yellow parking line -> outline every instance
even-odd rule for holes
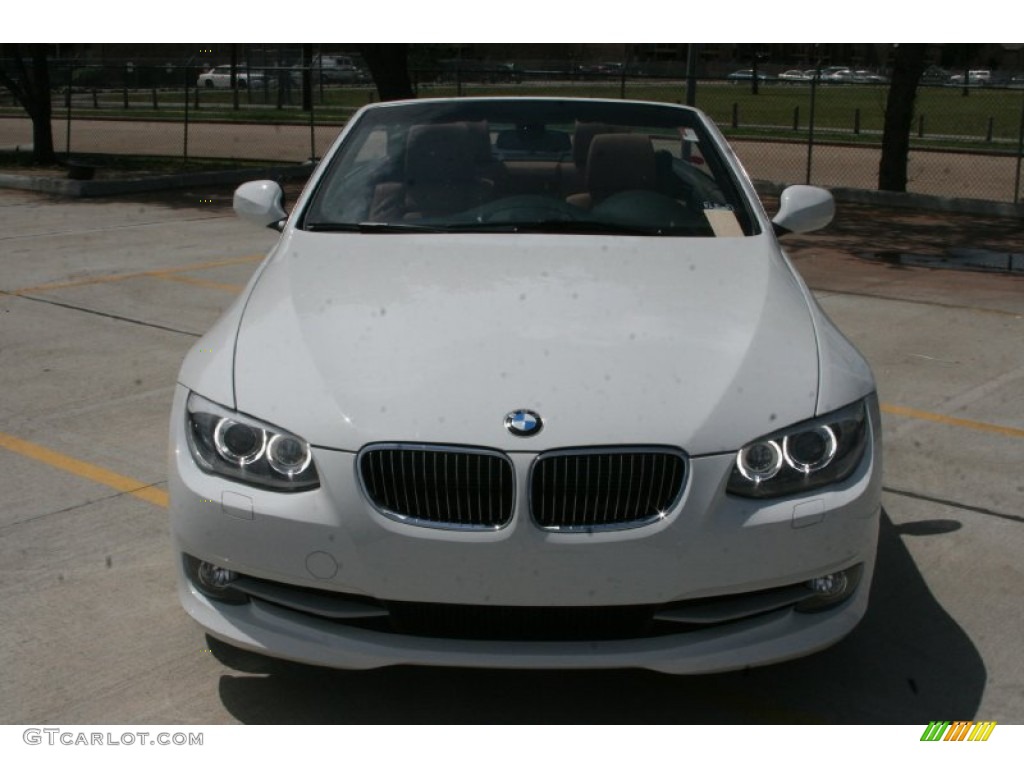
[[[90,463],[82,461],[31,442],[0,432],[0,447],[96,483],[110,487],[120,492],[129,494],[154,505],[167,508],[169,501],[167,492],[135,479],[127,477]]]
[[[882,404],[880,408],[882,412],[898,416],[927,421],[1010,437],[1024,438],[1024,429],[1016,428],[943,415],[902,406],[887,404]]]
[[[150,277],[163,278],[183,272],[199,271],[238,264],[255,262],[262,260],[264,256],[247,256],[195,264],[184,265],[157,270],[99,276],[61,282],[50,283],[28,287],[9,292],[14,295],[47,292],[66,288],[108,283],[143,277]]]
[[[234,293],[239,293],[243,289],[244,285],[222,283],[189,276],[181,274],[163,274],[151,276],[159,279],[208,288]]]

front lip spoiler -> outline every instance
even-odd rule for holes
[[[215,606],[182,579],[179,591],[185,609],[210,635],[233,646],[270,657],[331,668],[368,670],[396,665],[439,666],[461,668],[580,670],[639,668],[671,674],[717,673],[776,663],[812,654],[837,643],[854,629],[866,612],[869,592],[863,582],[853,598],[831,611],[818,614],[799,614],[792,610],[777,610],[764,615],[695,632],[641,639],[576,642],[503,642],[422,637],[380,633],[306,616],[296,623],[296,612],[263,602],[237,606]]]
[[[558,640],[556,630],[522,631],[527,624],[563,622],[567,627],[574,623],[592,621],[606,614],[609,619],[617,620],[628,613],[630,621],[635,622],[635,634],[614,632],[615,639],[637,639],[698,631],[742,621],[793,608],[815,595],[806,582],[748,593],[679,601],[661,605],[550,607],[460,605],[377,600],[369,597],[298,586],[242,575],[231,582],[232,602],[246,595],[256,609],[289,612],[295,621],[311,619],[343,626],[348,625],[386,635],[426,637],[444,636],[459,639],[457,625],[467,630],[466,638],[521,642],[525,637]],[[481,625],[493,627],[492,633],[481,633]],[[576,631],[566,635],[578,640]],[[416,618],[411,625],[407,622],[410,615]],[[186,555],[186,562],[195,560]]]

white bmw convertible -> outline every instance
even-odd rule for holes
[[[183,606],[211,636],[248,650],[307,663],[352,669],[404,664],[522,668],[644,668],[674,673],[719,671],[777,662],[826,648],[849,633],[865,613],[876,553],[881,493],[880,423],[873,375],[862,357],[826,317],[778,245],[778,235],[821,229],[834,215],[830,193],[811,187],[790,187],[770,220],[738,161],[710,120],[694,109],[665,104],[591,100],[495,98],[414,101],[367,106],[350,121],[289,213],[274,182],[251,182],[237,190],[234,207],[243,218],[278,229],[280,238],[237,301],[186,357],[179,375],[170,428],[171,521]]]

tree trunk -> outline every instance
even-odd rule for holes
[[[878,189],[883,190],[905,192],[907,184],[907,170],[914,113],[914,105],[918,85],[925,68],[926,44],[910,44],[902,43],[896,48],[892,78],[887,98],[878,181]]]
[[[313,109],[313,74],[312,70],[313,58],[313,44],[305,43],[302,47],[302,110],[308,112]]]
[[[415,97],[408,71],[408,44],[363,44],[358,48],[369,68],[381,101],[410,99]]]
[[[232,94],[232,104],[234,110],[240,110],[240,96],[238,86],[238,45],[233,43],[230,46],[230,87]]]
[[[12,72],[0,69],[0,84],[10,90],[32,120],[33,128],[33,163],[46,165],[53,164],[56,159],[54,150],[51,120],[52,115],[49,71],[47,55],[48,44],[33,43],[29,45],[31,67],[26,64],[19,44],[3,45],[0,58],[9,59],[13,66]]]

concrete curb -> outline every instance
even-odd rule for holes
[[[834,187],[829,188],[837,202],[845,202],[891,208],[902,208],[950,213],[958,213],[1009,218],[1024,218],[1024,204],[1019,204],[963,198],[949,198],[912,193]],[[758,180],[753,183],[759,194],[778,195],[787,187],[793,185]]]
[[[236,185],[251,180],[267,178],[278,180],[291,180],[308,178],[315,166],[308,164],[300,165],[272,166],[234,170],[163,175],[131,179],[85,180],[76,180],[64,178],[28,176],[13,174],[0,174],[0,188],[22,189],[72,197],[101,197],[195,187]]]

